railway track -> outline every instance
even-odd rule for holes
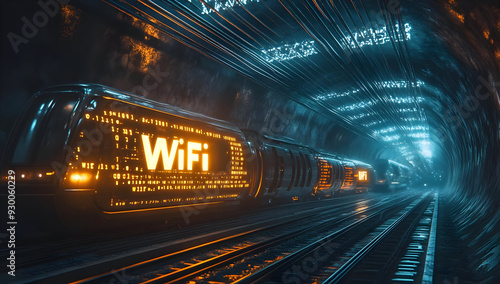
[[[428,241],[432,234],[431,229],[435,203],[433,194],[401,194],[358,201],[348,200],[335,205],[324,206],[310,205],[303,211],[290,210],[294,216],[282,216],[255,223],[230,227],[186,240],[153,245],[124,255],[112,255],[102,261],[68,267],[34,277],[22,278],[20,283],[38,282],[53,283],[69,282],[76,283],[281,283],[340,283],[374,281],[379,283],[394,282],[422,281],[429,278],[428,269],[424,273],[424,267],[430,258],[427,251]]]
[[[434,204],[428,199],[424,199],[420,203],[413,206],[397,218],[395,217],[390,219],[379,228],[378,234],[367,243],[351,258],[322,282],[327,283],[368,282],[376,281],[380,283],[399,282],[414,282],[421,283],[423,275],[423,267],[421,263],[425,262],[425,250],[430,231],[429,228],[431,218],[433,214]]]
[[[368,198],[352,196],[334,199],[300,203],[301,212],[296,210],[297,204],[290,204],[273,208],[267,208],[256,214],[245,215],[230,219],[175,230],[159,232],[147,235],[133,236],[127,236],[122,238],[117,234],[115,240],[109,241],[107,236],[103,242],[95,242],[96,238],[89,238],[92,242],[86,244],[84,238],[76,242],[51,243],[38,247],[31,247],[21,251],[25,255],[30,253],[41,256],[27,261],[20,256],[20,260],[25,260],[20,275],[15,279],[20,283],[26,283],[44,281],[48,283],[75,281],[83,276],[89,276],[100,272],[111,271],[114,276],[118,268],[128,266],[139,260],[144,261],[154,258],[201,246],[216,246],[219,241],[229,240],[238,236],[260,232],[283,226],[305,223],[314,216],[323,216],[358,206],[370,205],[387,199],[387,196],[373,195]],[[272,218],[268,216],[279,216]]]
[[[424,264],[432,259],[426,259],[427,240],[432,233],[430,229],[434,208],[433,196],[426,196],[410,204],[402,210],[379,224],[376,229],[365,235],[358,230],[359,222],[325,237],[320,241],[315,242],[256,272],[240,279],[234,283],[360,283],[421,282],[424,275]],[[336,242],[343,245],[326,256],[324,246],[328,243]]]
[[[354,218],[359,218],[364,219],[363,215],[367,214],[370,211],[385,207],[387,203],[382,203],[369,208],[363,208],[351,214],[347,214],[349,210],[340,210],[332,213],[342,213],[346,215],[342,216],[337,216],[329,218],[316,222],[312,221],[311,224],[304,226],[293,226],[285,230],[281,229],[278,231],[268,232],[263,236],[261,233],[254,238],[246,238],[242,241],[237,242],[235,245],[230,245],[219,254],[203,259],[192,258],[193,261],[182,261],[186,265],[182,267],[168,265],[168,268],[160,267],[163,264],[156,264],[140,269],[143,271],[155,271],[156,277],[145,280],[141,276],[134,278],[141,283],[181,283],[194,277],[193,281],[199,281],[205,278],[195,277],[225,265],[232,266],[237,260],[255,257],[255,255],[261,253],[276,254],[282,252],[286,247],[297,246],[297,242],[303,243],[308,241],[315,235],[319,235],[321,231],[329,230],[334,226],[340,226],[344,223],[348,222]],[[217,253],[210,252],[201,254],[205,255],[212,255]],[[285,243],[289,240],[289,244]],[[133,271],[128,272],[133,274]]]
[[[390,216],[405,208],[415,197],[408,196],[396,202],[391,199],[386,199],[370,206],[358,206],[354,211],[352,207],[337,208],[314,215],[315,219],[305,220],[301,223],[295,221],[287,226],[274,226],[257,231],[250,232],[227,239],[222,239],[217,242],[176,252],[151,259],[76,281],[75,283],[111,283],[115,282],[140,283],[168,283],[203,282],[208,283],[241,281],[245,282],[262,281],[259,271],[266,271],[271,264],[284,264],[288,262],[283,260],[288,259],[287,255],[292,255],[304,245],[308,251],[311,242],[321,244],[331,250],[340,243],[333,243],[332,234],[339,234],[339,231],[354,231],[358,234],[362,232],[367,233],[379,224],[375,220],[383,219],[384,215]],[[264,280],[268,275],[264,273]]]

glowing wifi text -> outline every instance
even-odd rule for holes
[[[179,147],[184,144],[184,139],[173,139],[169,149],[166,139],[158,137],[153,150],[152,150],[149,137],[148,135],[142,135],[142,139],[147,166],[148,170],[156,170],[159,158],[161,153],[164,170],[173,170],[174,162],[176,155],[178,163],[177,168],[179,170],[184,170],[185,162],[185,150]],[[187,170],[192,171],[194,162],[200,162],[200,155],[195,151],[202,151],[202,144],[200,143],[187,141]],[[208,162],[209,160],[207,152],[201,154],[202,171],[208,171]],[[203,144],[203,149],[208,149],[208,144]]]
[[[367,171],[359,171],[358,174],[358,180],[361,181],[367,181],[368,179],[368,175]]]

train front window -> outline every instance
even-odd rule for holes
[[[34,149],[37,134],[38,134],[44,117],[48,110],[52,100],[50,98],[38,97],[33,103],[29,109],[27,109],[20,122],[22,131],[21,132],[14,143],[15,150],[12,159],[12,164],[18,164],[29,163],[30,161],[31,154]]]
[[[12,164],[22,165],[23,164],[36,164],[49,163],[56,159],[56,154],[63,148],[67,132],[67,128],[77,100],[77,95],[73,93],[62,93],[64,94],[47,95],[43,95],[37,98],[26,112],[20,121],[20,127],[21,131],[13,143],[12,147],[15,147],[12,158]]]
[[[55,104],[50,113],[49,117],[47,118],[42,140],[41,138],[40,149],[44,151],[39,151],[35,161],[38,163],[45,163],[53,161],[56,157],[56,153],[58,153],[63,149],[71,116],[75,107],[77,98],[76,94],[68,95],[70,94],[65,94],[54,100]]]

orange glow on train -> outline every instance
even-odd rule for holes
[[[364,171],[358,171],[358,180],[361,181],[368,181],[368,171],[366,171],[362,170]]]

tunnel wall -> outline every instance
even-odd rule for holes
[[[270,135],[286,136],[305,144],[369,162],[377,157],[386,158],[391,156],[391,149],[346,129],[335,122],[286,97],[278,90],[266,88],[163,34],[154,28],[102,4],[91,6],[77,2],[58,6],[55,16],[47,16],[47,23],[28,31],[26,22],[33,23],[33,15],[45,10],[35,1],[26,2],[10,1],[5,3],[2,12],[2,75],[0,114],[0,145],[3,149],[16,117],[31,96],[40,89],[54,85],[68,83],[99,83],[235,123],[238,127],[255,130]],[[435,3],[419,1],[408,1],[418,8],[409,12],[428,20],[423,27],[428,28],[430,35],[419,50],[412,53],[415,69],[420,71],[428,86],[425,94],[431,101],[425,108],[435,136],[442,142],[441,152],[444,159],[436,166],[448,172],[449,182],[443,195],[456,205],[454,219],[467,244],[471,258],[471,268],[484,272],[487,277],[499,269],[500,187],[499,112],[498,89],[500,85],[499,66],[498,31],[485,37],[482,32],[485,25],[496,25],[498,10],[492,10],[490,1],[442,1]],[[470,105],[479,87],[490,95],[476,106]],[[25,39],[13,44],[11,33]]]
[[[2,38],[7,40],[2,41],[2,103],[0,107],[0,145],[4,146],[15,120],[30,97],[37,91],[50,86],[69,83],[98,83],[166,103],[235,123],[239,128],[255,130],[270,136],[285,136],[315,148],[346,155],[356,154],[353,158],[369,160],[371,151],[351,152],[345,144],[360,137],[340,126],[329,118],[317,113],[298,103],[287,98],[279,91],[263,87],[259,84],[172,39],[153,27],[116,10],[104,3],[87,5],[83,1],[53,7],[56,15],[47,17],[47,23],[39,27],[33,24],[43,18],[35,19],[44,9],[35,1],[21,3],[14,1],[5,4],[2,17]],[[368,139],[360,138],[368,143]]]
[[[487,283],[498,281],[500,268],[500,142],[499,138],[500,106],[500,37],[499,33],[500,21],[500,7],[492,1],[446,1],[420,5],[420,11],[413,11],[429,18],[428,27],[433,33],[428,40],[439,44],[429,44],[427,51],[423,57],[416,56],[417,66],[422,65],[422,70],[435,70],[426,81],[436,89],[428,89],[426,94],[434,103],[426,106],[427,115],[433,123],[431,135],[440,142],[440,148],[443,158],[439,167],[447,169],[448,175],[448,184],[441,193],[441,198],[453,208],[449,213],[457,233],[456,237],[465,250],[460,252],[469,261],[465,266],[471,280]]]

